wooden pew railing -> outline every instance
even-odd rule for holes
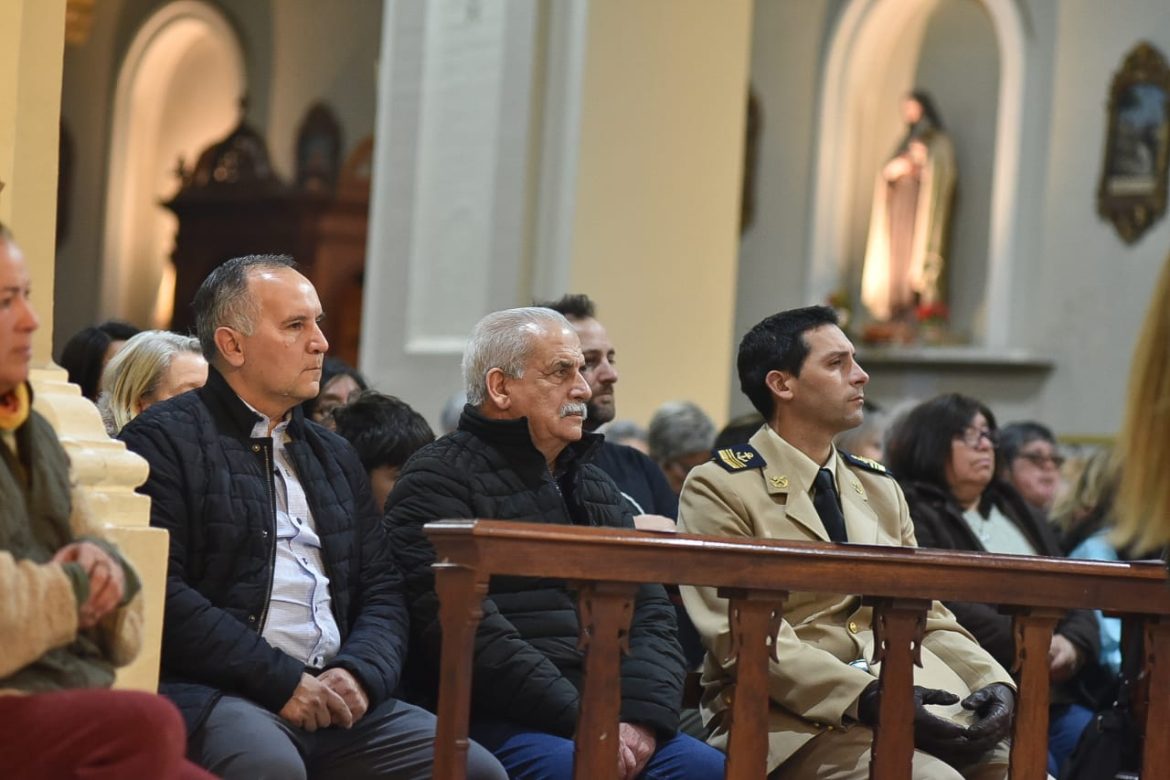
[[[480,520],[431,522],[425,529],[436,550],[435,576],[443,634],[434,777],[444,780],[465,778],[473,641],[490,577],[496,574],[562,578],[578,589],[586,673],[576,740],[575,777],[588,779],[613,777],[617,766],[620,656],[636,584],[652,582],[714,586],[730,599],[738,679],[732,704],[727,777],[742,780],[764,778],[767,743],[767,665],[773,622],[781,613],[788,592],[862,594],[874,604],[881,669],[882,696],[870,775],[878,780],[910,778],[913,742],[906,724],[912,722],[912,664],[926,609],[931,599],[996,603],[1014,615],[1017,644],[1016,671],[1019,688],[1011,754],[1011,779],[1029,780],[1046,778],[1049,676],[1048,651],[1054,626],[1065,609],[1096,608],[1125,617],[1127,627],[1144,631],[1145,723],[1158,738],[1143,741],[1142,778],[1170,778],[1170,740],[1159,738],[1170,719],[1170,599],[1165,568],[1159,563],[1109,563],[890,547],[748,540]]]

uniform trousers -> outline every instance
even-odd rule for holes
[[[845,730],[825,731],[812,739],[769,775],[769,780],[868,780],[873,733],[871,729],[859,725]],[[1010,744],[1004,740],[992,750],[980,762],[956,768],[936,757],[923,751],[914,751],[911,780],[1006,780],[1008,775]]]
[[[75,778],[82,780],[125,780],[129,778],[150,778],[154,780],[211,780],[211,775],[185,759],[186,741],[185,725],[176,707],[163,697],[142,692],[83,689],[39,694],[0,696],[0,777],[48,780]]]
[[[225,780],[364,780],[368,778],[393,778],[397,780],[428,780],[432,776],[436,719],[428,710],[392,698],[369,711],[350,728],[332,727],[310,732],[296,727],[269,711],[241,697],[224,695],[216,704],[203,725],[190,736],[189,757]],[[508,780],[503,768],[493,756],[473,741],[468,750],[468,780]]]
[[[573,780],[574,740],[506,722],[473,722],[469,733],[502,762],[513,780]],[[722,752],[685,734],[679,733],[668,740],[659,742],[655,752],[639,776],[641,780],[720,780],[724,777],[725,757]]]

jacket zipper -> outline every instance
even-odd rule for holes
[[[275,560],[275,551],[277,535],[276,526],[276,508],[274,494],[274,482],[273,463],[271,459],[272,448],[262,447],[264,454],[267,492],[269,501],[271,525],[270,531],[268,579],[263,608],[258,622],[257,633],[261,635],[266,623],[274,580]]]

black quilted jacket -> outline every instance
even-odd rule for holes
[[[577,525],[632,527],[632,515],[610,477],[586,461],[601,437],[589,434],[560,455],[557,479],[549,473],[543,456],[532,445],[526,420],[492,421],[466,406],[458,431],[423,448],[409,460],[387,502],[387,521],[394,551],[406,578],[411,614],[411,663],[407,678],[423,698],[435,696],[439,653],[439,630],[432,572],[433,548],[422,532],[423,523],[439,519],[477,518]],[[577,721],[583,656],[577,648],[579,625],[575,600],[562,581],[493,577],[476,638],[471,712],[475,719],[504,720],[566,737],[573,735]],[[621,664],[621,720],[645,725],[666,736],[677,731],[684,669],[673,611],[660,585],[644,585],[638,593],[630,634],[630,651]]]
[[[274,565],[275,517],[271,438],[250,438],[257,418],[212,367],[206,387],[152,407],[125,427],[120,437],[150,464],[150,478],[140,490],[152,498],[151,524],[170,531],[170,551],[162,651],[162,692],[174,700],[193,732],[222,692],[248,698],[273,711],[279,711],[298,685],[304,665],[261,639]],[[306,493],[322,545],[322,556],[330,583],[331,603],[342,641],[340,652],[327,666],[348,669],[365,688],[372,708],[390,696],[398,685],[409,627],[401,577],[389,553],[384,527],[372,500],[366,474],[355,452],[343,439],[304,419],[299,406],[293,408],[287,448]]]

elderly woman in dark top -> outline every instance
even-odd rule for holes
[[[954,393],[925,401],[909,412],[897,425],[888,442],[886,463],[904,489],[919,546],[976,552],[1062,556],[1056,535],[1012,487],[996,477],[996,422],[993,413],[978,400]],[[1084,673],[1098,663],[1099,635],[1094,613],[1075,609],[1058,624],[1048,653],[1052,685],[1049,738],[1049,772],[1055,776],[1093,714],[1077,700]],[[961,624],[1002,664],[1010,668],[1015,655],[1011,619],[992,604],[947,602]]]

